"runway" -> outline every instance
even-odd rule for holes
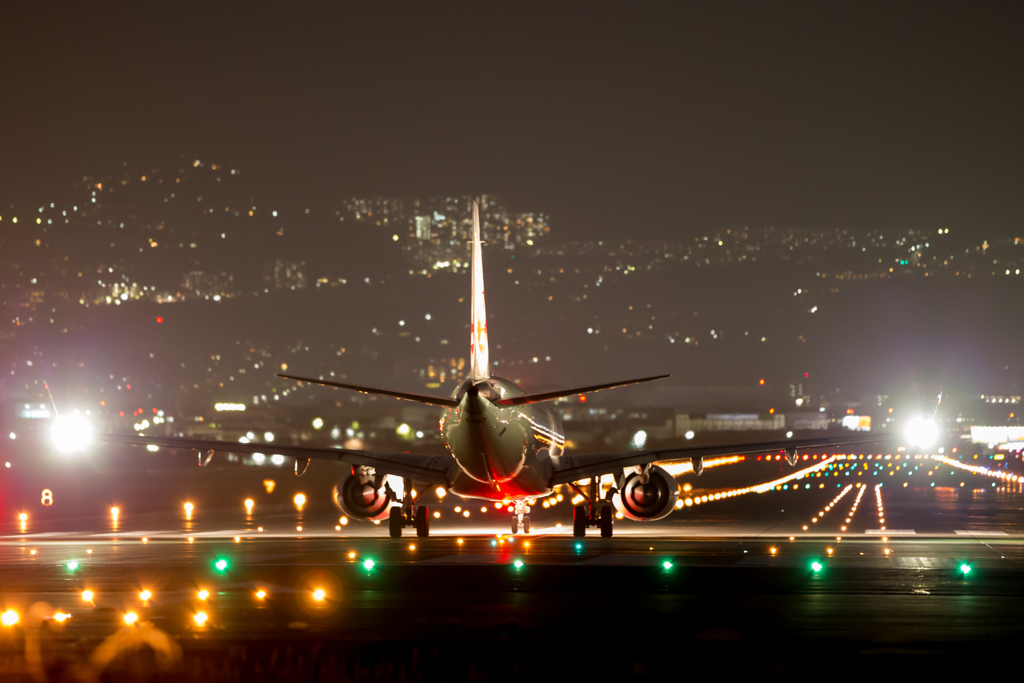
[[[107,489],[77,498],[73,515],[55,505],[26,514],[23,529],[13,507],[4,521],[0,546],[2,608],[19,614],[19,624],[0,631],[2,665],[23,671],[28,634],[45,631],[51,644],[51,680],[58,680],[105,640],[130,631],[125,614],[171,637],[184,653],[171,665],[170,676],[258,680],[313,666],[315,674],[342,679],[361,667],[384,666],[397,681],[399,670],[452,679],[548,672],[629,677],[687,673],[811,674],[844,661],[839,677],[883,667],[946,674],[973,666],[969,651],[1003,652],[1015,644],[1024,630],[1024,498],[1018,488],[972,475],[933,487],[904,487],[895,477],[880,488],[872,481],[726,498],[679,510],[661,523],[616,522],[614,538],[571,538],[569,501],[533,513],[534,533],[510,537],[502,514],[476,501],[425,499],[436,513],[430,538],[388,539],[383,525],[341,521],[325,481],[280,478],[272,494],[262,488],[262,472],[167,470],[139,476],[130,490],[113,497]],[[114,660],[107,672],[152,671],[158,660],[136,656]],[[752,479],[762,472],[752,468],[700,481],[703,490],[729,490],[727,476]],[[107,507],[115,497],[120,506],[116,522]],[[308,497],[300,511],[293,501],[298,491]],[[251,513],[241,504],[247,495],[255,501]]]

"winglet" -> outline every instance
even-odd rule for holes
[[[487,324],[485,303],[481,248],[479,209],[478,204],[474,200],[473,207],[472,271],[472,283],[471,306],[472,310],[471,331],[471,379],[476,380],[485,379],[490,376],[487,330]]]

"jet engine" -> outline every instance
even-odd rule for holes
[[[673,477],[661,467],[652,466],[646,472],[647,483],[643,481],[645,477],[641,468],[624,474],[612,501],[615,508],[627,518],[636,521],[652,521],[662,519],[673,511],[679,496],[678,485]]]
[[[372,468],[361,466],[353,466],[341,479],[335,487],[333,493],[335,502],[348,517],[361,520],[369,520],[382,519],[388,516],[392,501],[396,501],[396,492],[387,484],[388,477],[384,476],[378,477]]]

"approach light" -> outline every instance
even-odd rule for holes
[[[972,569],[970,565],[966,563],[962,563],[959,568],[963,575],[965,575],[965,576],[970,573]]]
[[[56,448],[63,453],[67,454],[80,452],[88,447],[92,441],[92,426],[81,414],[73,413],[56,419],[51,429],[51,437]]]
[[[223,572],[227,570],[229,566],[228,560],[223,558],[219,558],[214,565],[215,569],[219,572]]]
[[[912,445],[922,448],[927,448],[933,445],[938,439],[939,433],[938,428],[933,420],[918,417],[911,420],[908,424],[905,431],[905,435]]]

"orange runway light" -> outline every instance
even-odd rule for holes
[[[123,620],[125,624],[130,625],[135,624],[138,620],[138,616],[134,611],[129,611],[123,615]]]
[[[204,601],[208,599],[209,595],[209,591],[205,589],[198,590],[197,596],[199,599]]]
[[[325,599],[326,595],[325,591],[321,588],[317,588],[313,593],[313,599],[318,602],[322,602]]]
[[[150,600],[152,596],[152,592],[147,589],[141,591],[139,595],[140,599],[145,602]]]
[[[255,593],[255,595],[257,599],[262,600],[266,597],[267,593],[263,590],[260,590]]]

